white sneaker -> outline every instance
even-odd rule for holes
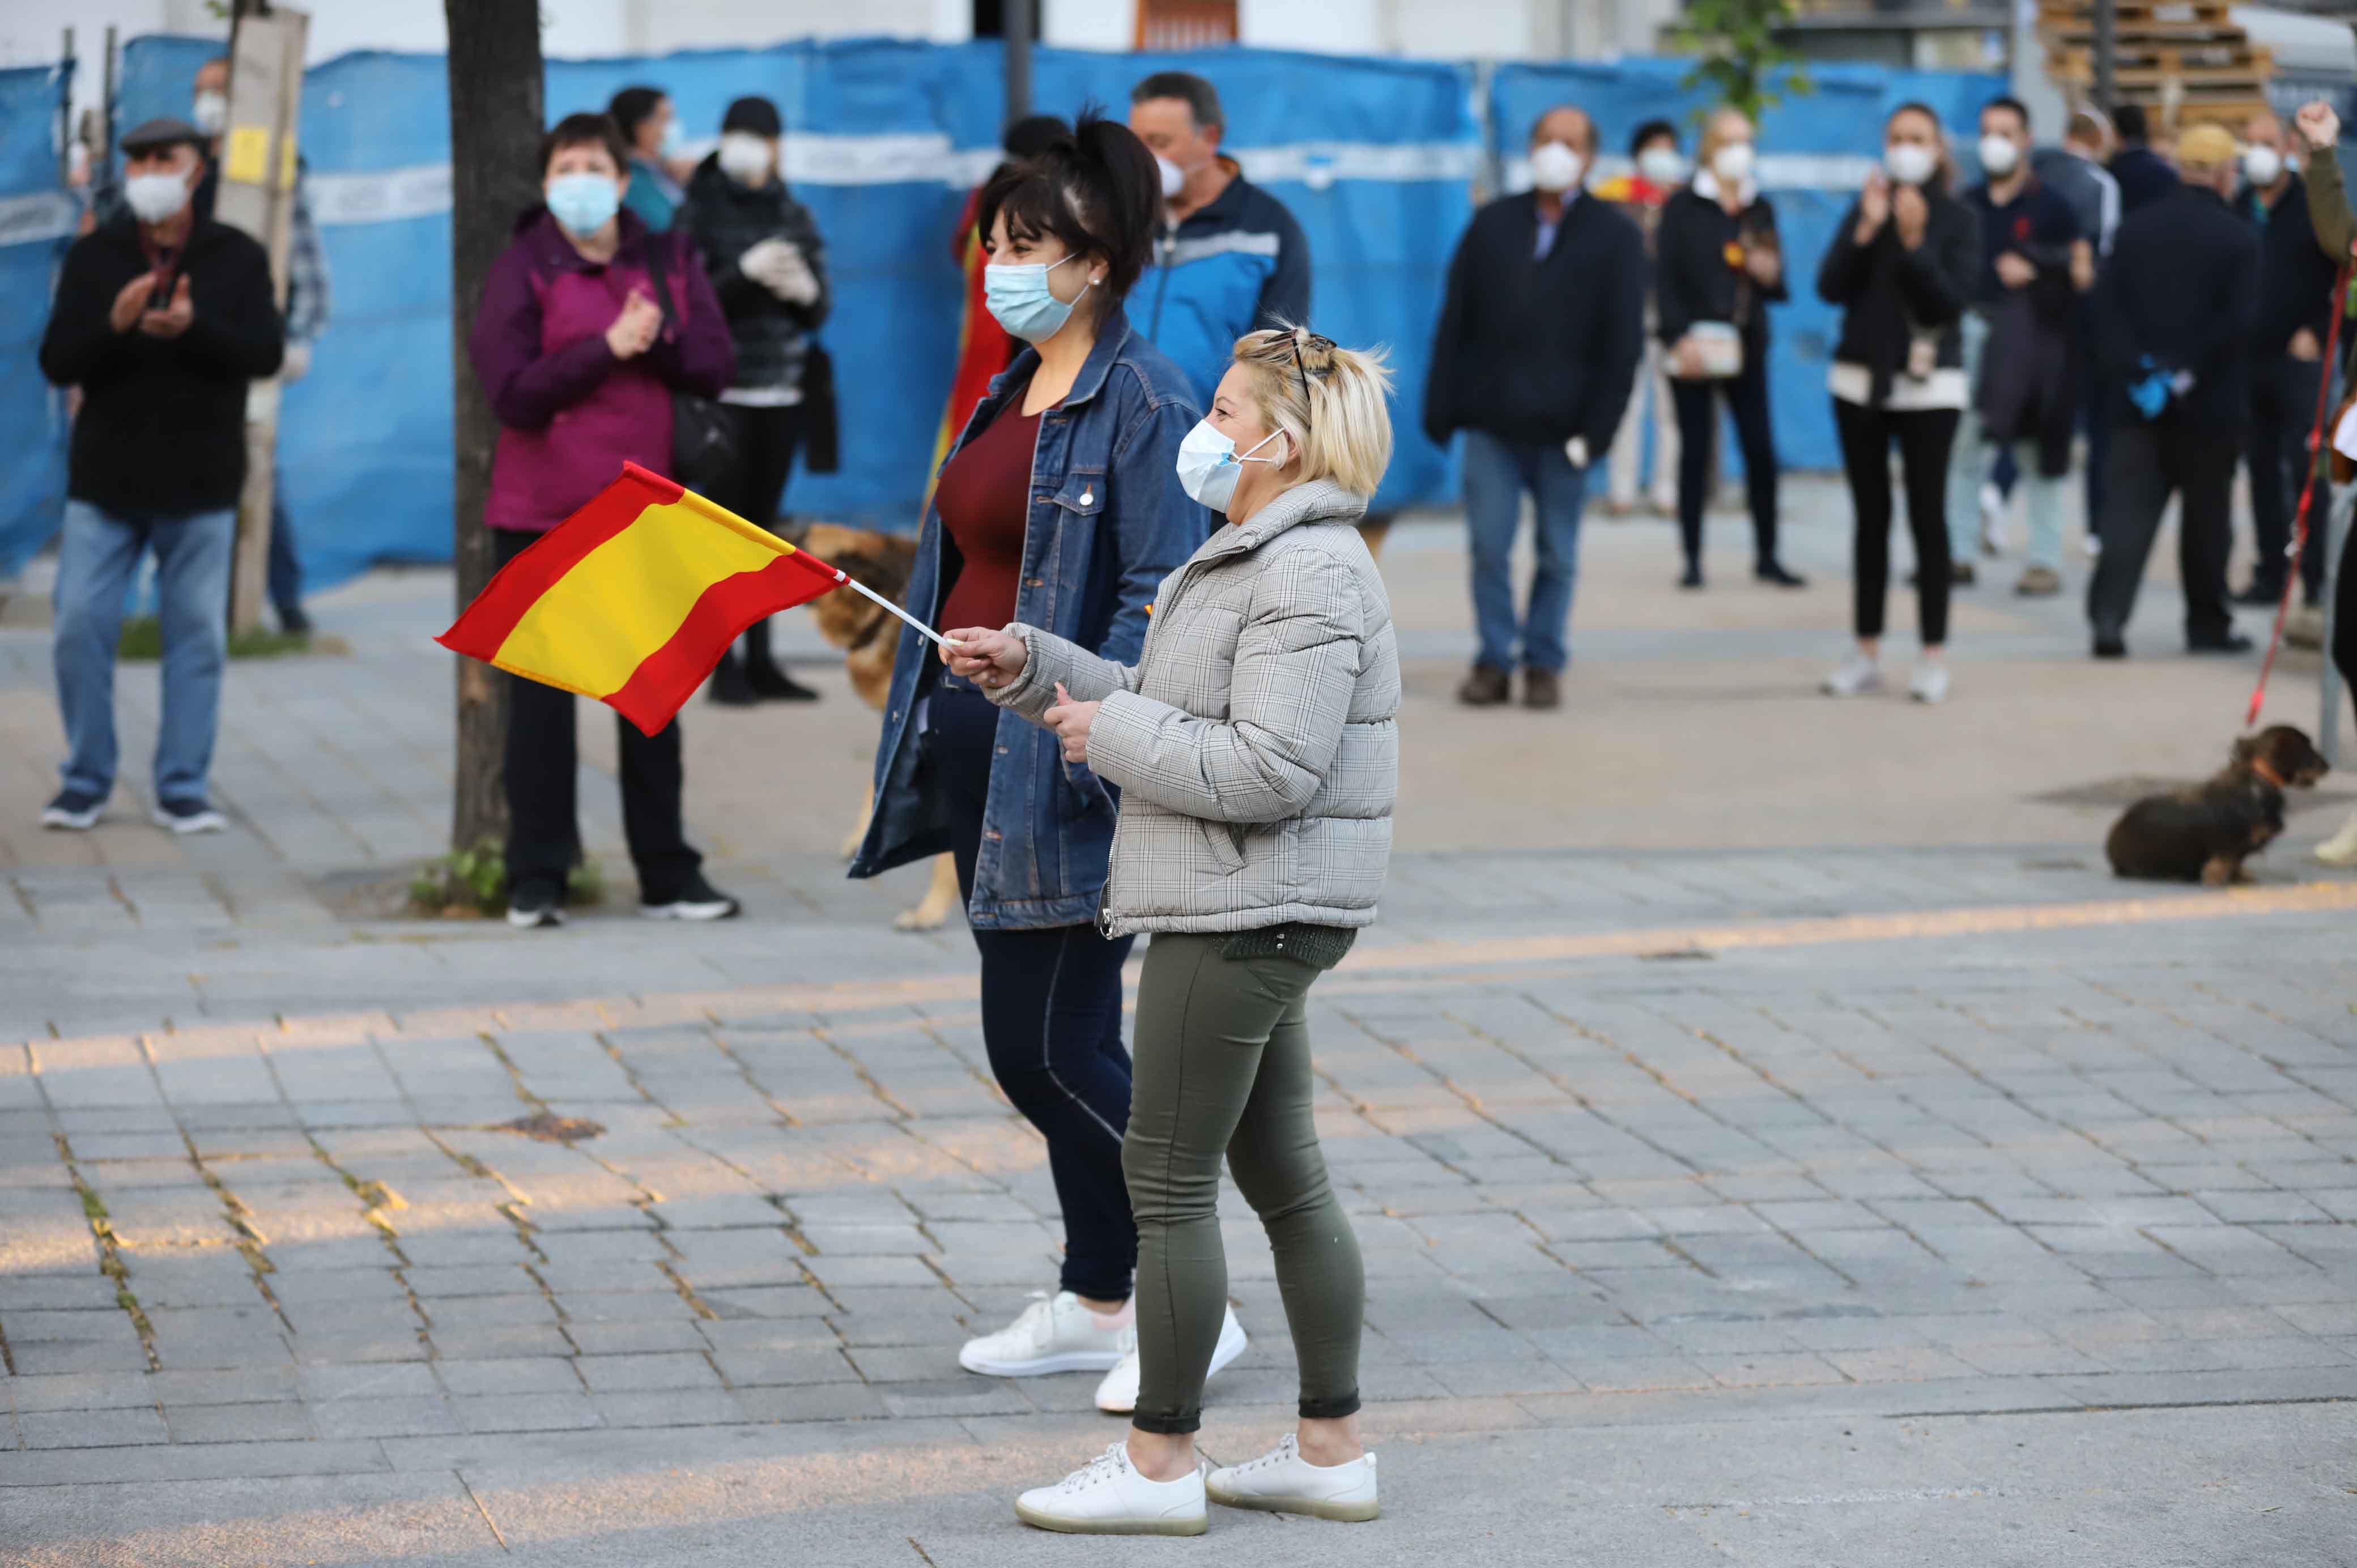
[[[1837,697],[1850,697],[1878,692],[1883,689],[1884,680],[1878,663],[1854,650],[1822,683],[1822,689],[1826,694]]]
[[[1944,663],[1927,662],[1917,665],[1910,682],[1910,695],[1916,702],[1927,704],[1934,704],[1943,702],[1949,693],[1951,683],[1950,672]]]
[[[1130,1414],[1135,1410],[1140,1382],[1140,1366],[1134,1326],[1125,1334],[1125,1352],[1117,1365],[1102,1380],[1093,1399],[1098,1409],[1111,1413]],[[1222,1329],[1207,1373],[1207,1379],[1232,1363],[1244,1350],[1249,1342],[1231,1306],[1225,1311]]]
[[[1016,1500],[1017,1518],[1038,1528],[1064,1533],[1191,1536],[1203,1534],[1207,1528],[1206,1489],[1201,1466],[1173,1482],[1155,1482],[1139,1474],[1129,1461],[1125,1443],[1116,1442],[1094,1460],[1057,1485],[1026,1491]]]
[[[2313,853],[2316,859],[2326,865],[2341,867],[2357,866],[2357,812],[2353,814],[2336,833],[2316,848]]]
[[[1978,496],[1982,523],[1982,549],[1985,555],[1994,558],[2001,554],[2007,508],[2006,497],[1993,482],[1985,482]]]
[[[1302,1514],[1332,1520],[1367,1521],[1379,1516],[1376,1455],[1370,1451],[1356,1460],[1334,1466],[1313,1466],[1299,1455],[1296,1436],[1288,1433],[1271,1453],[1242,1465],[1212,1470],[1205,1485],[1209,1498],[1228,1508]]]
[[[1050,1297],[1035,1292],[1032,1304],[1006,1329],[968,1341],[960,1350],[959,1362],[967,1370],[986,1376],[1017,1377],[1071,1371],[1105,1371],[1119,1364],[1134,1331],[1134,1313],[1125,1311],[1119,1319],[1103,1319],[1082,1304],[1075,1294],[1066,1291]]]

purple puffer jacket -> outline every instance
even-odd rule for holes
[[[727,326],[703,267],[683,234],[652,235],[630,210],[619,213],[620,242],[613,263],[594,263],[577,252],[544,206],[520,217],[513,240],[491,267],[470,336],[470,357],[501,428],[494,463],[485,522],[495,529],[540,533],[561,522],[619,475],[626,459],[664,475],[671,470],[673,392],[713,397],[731,382],[735,362]],[[674,320],[647,352],[629,361],[616,360],[603,336],[633,288],[654,296],[648,263],[650,243],[661,245]]]

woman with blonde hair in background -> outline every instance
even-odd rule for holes
[[[1306,993],[1374,918],[1388,857],[1397,773],[1398,655],[1385,588],[1354,526],[1386,467],[1392,445],[1383,360],[1298,328],[1263,330],[1239,339],[1209,414],[1179,446],[1178,478],[1227,523],[1161,585],[1139,663],[1126,668],[1029,626],[952,630],[951,670],[1060,737],[1065,758],[1124,790],[1099,925],[1111,937],[1153,932],[1138,993],[1132,1102],[1122,1165],[1140,1237],[1135,1304],[1141,1380],[1129,1435],[1061,1483],[1023,1493],[1017,1516],[1039,1528],[1075,1533],[1197,1535],[1206,1529],[1206,1498],[1233,1507],[1361,1521],[1377,1515],[1376,1470],[1355,1429],[1364,1275],[1350,1222],[1333,1194],[1316,1134]],[[1268,1455],[1203,1476],[1195,1447],[1204,1379],[1221,1336],[1228,1284],[1216,1205],[1222,1155],[1266,1229],[1300,1369],[1299,1428]]]
[[[1778,473],[1768,382],[1769,306],[1790,297],[1774,209],[1755,181],[1754,127],[1740,112],[1724,107],[1710,116],[1693,181],[1665,203],[1656,234],[1658,333],[1668,352],[1679,431],[1678,512],[1685,561],[1682,587],[1703,587],[1704,522],[1717,408],[1722,395],[1736,424],[1755,536],[1755,575],[1762,581],[1791,589],[1806,585],[1778,557]]]

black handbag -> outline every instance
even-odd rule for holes
[[[803,415],[802,448],[804,471],[813,474],[833,474],[839,471],[839,415],[832,356],[814,336],[809,339],[801,387]]]
[[[737,425],[731,412],[715,400],[674,391],[672,394],[673,422],[672,472],[668,477],[687,489],[702,493],[728,490],[742,461]],[[679,324],[663,263],[663,235],[648,235],[650,274],[667,332],[677,335]]]

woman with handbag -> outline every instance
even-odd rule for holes
[[[1153,156],[1126,126],[1083,113],[1077,125],[992,177],[978,204],[988,309],[1025,348],[970,415],[933,488],[904,603],[936,628],[1031,622],[1117,663],[1138,658],[1157,585],[1210,532],[1207,512],[1182,489],[1175,464],[1197,413],[1184,374],[1128,322],[1121,303],[1150,259],[1161,184]],[[1122,969],[1132,941],[1097,928],[1117,799],[1085,765],[1061,757],[1054,736],[996,708],[974,680],[944,671],[929,642],[909,630],[900,639],[876,766],[872,820],[850,869],[859,878],[950,851],[980,961],[981,1034],[992,1071],[1008,1101],[1043,1136],[1065,1232],[1058,1288],[961,1348],[960,1365],[985,1377],[1101,1372],[1100,1408],[1128,1411],[1137,1390],[1131,1289],[1138,1240],[1120,1164],[1131,1104],[1131,1059],[1123,1043]],[[1245,1338],[1230,1316],[1221,1333],[1220,1362],[1240,1354]]]
[[[1804,580],[1784,568],[1778,556],[1778,476],[1767,380],[1768,305],[1789,298],[1774,209],[1755,182],[1754,127],[1739,111],[1723,107],[1708,121],[1694,180],[1665,203],[1656,234],[1658,330],[1669,355],[1679,431],[1678,513],[1686,565],[1681,586],[1703,587],[1703,529],[1718,404],[1722,397],[1737,425],[1755,536],[1755,573],[1760,580],[1784,587],[1804,587]]]
[[[759,525],[776,520],[805,425],[805,372],[815,331],[825,320],[832,304],[823,241],[809,209],[792,196],[780,177],[781,118],[766,98],[746,97],[732,102],[724,116],[718,147],[693,172],[678,221],[700,251],[733,338],[737,373],[718,400],[726,428],[726,450],[712,474],[680,471],[673,476]],[[818,694],[788,677],[772,658],[769,621],[755,623],[716,669],[706,693],[712,702],[747,706],[761,700],[811,701]]]
[[[484,518],[503,567],[611,482],[628,459],[663,474],[672,469],[674,393],[712,396],[730,382],[735,360],[720,306],[684,236],[653,234],[619,203],[628,178],[625,145],[606,115],[576,113],[558,122],[540,149],[544,200],[519,217],[513,240],[490,268],[468,339],[472,364],[500,427]],[[511,676],[503,780],[511,821],[506,853],[511,925],[526,928],[558,926],[567,877],[581,857],[576,807],[576,695]],[[685,842],[682,819],[682,746],[676,722],[651,738],[617,714],[624,828],[640,886],[640,913],[651,918],[711,921],[737,914],[740,906],[704,879],[700,854]]]
[[[1927,704],[1944,701],[1951,682],[1944,657],[1950,596],[1950,545],[1945,519],[1945,488],[1951,451],[1969,397],[1960,325],[1981,265],[1977,219],[1950,193],[1943,132],[1932,110],[1908,102],[1887,119],[1884,169],[1874,174],[1837,230],[1817,276],[1820,297],[1845,313],[1828,382],[1855,512],[1855,651],[1823,682],[1825,693],[1843,698],[1878,692],[1884,685],[1878,657],[1886,607],[1892,516],[1890,450],[1899,449],[1917,564],[1918,629],[1923,656],[1909,685],[1911,697]]]

